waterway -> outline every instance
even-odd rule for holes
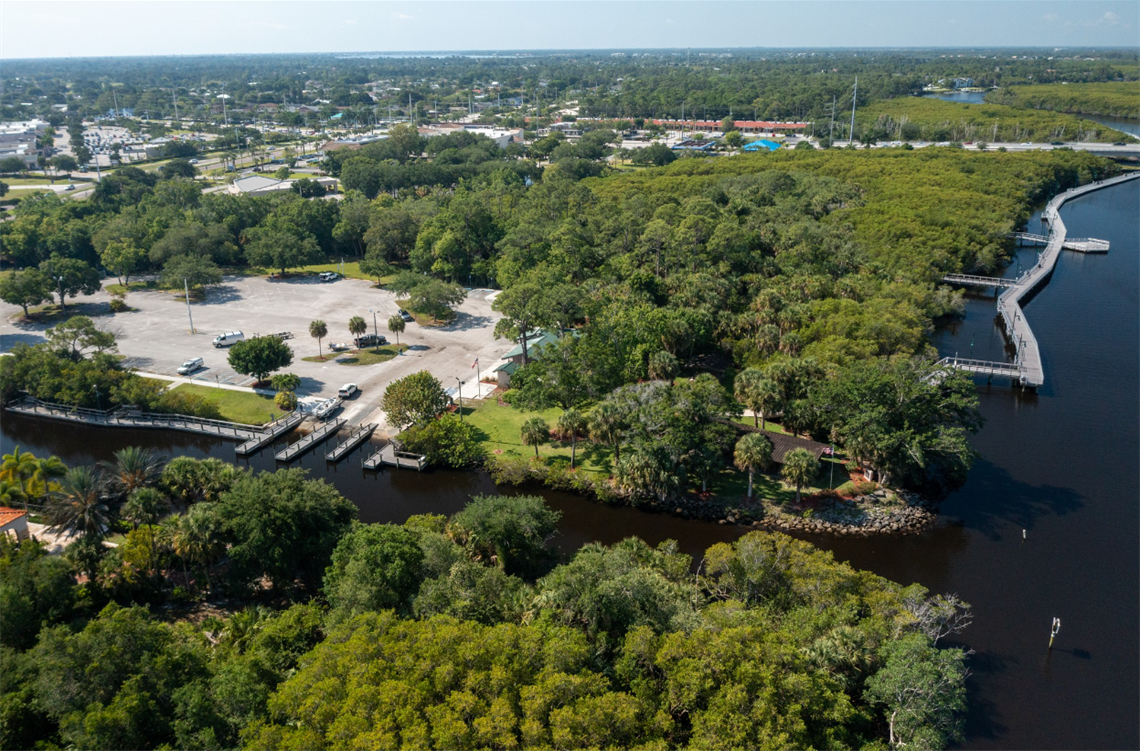
[[[1128,134],[1135,138],[1140,139],[1140,120],[1105,116],[1079,115],[1085,119],[1091,120]],[[972,104],[980,104],[984,103],[985,92],[941,92],[937,93],[924,94],[924,98],[933,98],[952,102]]]
[[[1025,308],[1042,347],[1047,383],[1035,394],[978,382],[986,425],[972,442],[982,456],[964,486],[945,499],[939,524],[922,537],[898,539],[808,538],[854,565],[904,583],[918,581],[934,592],[956,592],[974,606],[975,621],[959,642],[972,650],[966,748],[1140,748],[1140,644],[1140,585],[1138,536],[1140,485],[1140,324],[1140,185],[1133,181],[1068,202],[1061,211],[1071,236],[1097,236],[1113,243],[1108,255],[1063,254],[1052,280]],[[363,473],[360,448],[337,467],[326,467],[320,448],[300,461],[316,477],[325,477],[357,504],[363,521],[401,521],[413,513],[454,513],[471,494],[497,492],[486,475],[445,471]],[[6,454],[16,444],[37,454],[56,454],[72,465],[105,459],[125,445],[148,445],[168,455],[213,456],[233,461],[233,443],[186,434],[79,427],[4,415],[0,447]],[[634,534],[654,543],[670,537],[695,556],[714,542],[733,539],[745,530],[595,504],[567,494],[542,493],[562,514],[558,547],[569,551],[592,539],[609,543]],[[970,298],[964,318],[935,335],[939,351],[999,360],[1007,355],[991,294]],[[1011,277],[1035,259],[1036,251],[1027,247],[1007,272]],[[1062,618],[1062,630],[1051,653],[1046,650],[1052,617]],[[257,469],[274,469],[272,449],[249,459]]]

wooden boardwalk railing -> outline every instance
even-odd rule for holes
[[[335,463],[339,461],[352,450],[361,443],[369,438],[378,426],[375,422],[364,425],[359,425],[351,430],[345,440],[338,445],[332,450],[326,453],[326,461]]]
[[[336,434],[345,424],[347,420],[338,418],[334,421],[326,423],[315,430],[276,454],[276,460],[282,462],[289,462]]]

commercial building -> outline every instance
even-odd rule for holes
[[[0,123],[0,159],[15,158],[21,159],[29,170],[38,167],[38,156],[50,157],[53,149],[49,146],[37,147],[37,142],[47,125],[46,121],[38,120]]]

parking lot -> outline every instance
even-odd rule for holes
[[[403,355],[375,365],[348,366],[331,361],[309,363],[301,358],[318,355],[318,342],[307,333],[311,320],[322,319],[330,332],[321,345],[327,355],[329,343],[351,343],[348,320],[356,314],[366,319],[371,334],[374,318],[379,332],[394,343],[396,338],[386,329],[386,320],[397,312],[394,293],[374,288],[370,281],[347,279],[321,283],[315,276],[272,280],[261,277],[227,277],[223,285],[210,291],[207,301],[191,305],[195,333],[191,333],[186,303],[165,291],[132,291],[126,300],[135,312],[94,316],[97,326],[115,334],[126,363],[142,372],[173,376],[184,361],[201,356],[206,366],[191,376],[202,383],[248,386],[253,380],[235,373],[227,363],[227,350],[213,348],[213,337],[227,331],[241,331],[248,337],[289,331],[295,336],[286,342],[294,351],[294,363],[286,369],[303,378],[297,395],[308,402],[335,396],[341,385],[352,381],[360,387],[360,393],[346,402],[340,415],[353,422],[378,422],[382,429],[387,425],[377,405],[385,387],[390,381],[421,370],[432,372],[446,388],[456,386],[456,377],[470,382],[476,373],[471,366],[478,357],[482,374],[489,373],[512,343],[494,338],[493,329],[499,317],[491,308],[491,290],[472,290],[457,310],[457,319],[441,327],[424,327],[411,321],[399,341],[410,346]],[[44,340],[45,324],[15,324],[21,310],[1,302],[0,349],[7,350],[18,341],[33,343]],[[89,312],[105,312],[110,299],[106,292],[74,300]]]

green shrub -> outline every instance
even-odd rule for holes
[[[284,390],[278,392],[273,399],[276,406],[284,411],[291,411],[297,408],[298,401],[296,394],[292,391]]]
[[[463,422],[455,415],[447,414],[437,419],[412,427],[400,435],[400,440],[406,450],[426,455],[430,463],[455,468],[464,468],[479,464],[484,458],[484,451],[477,438],[476,431],[470,424]]]

